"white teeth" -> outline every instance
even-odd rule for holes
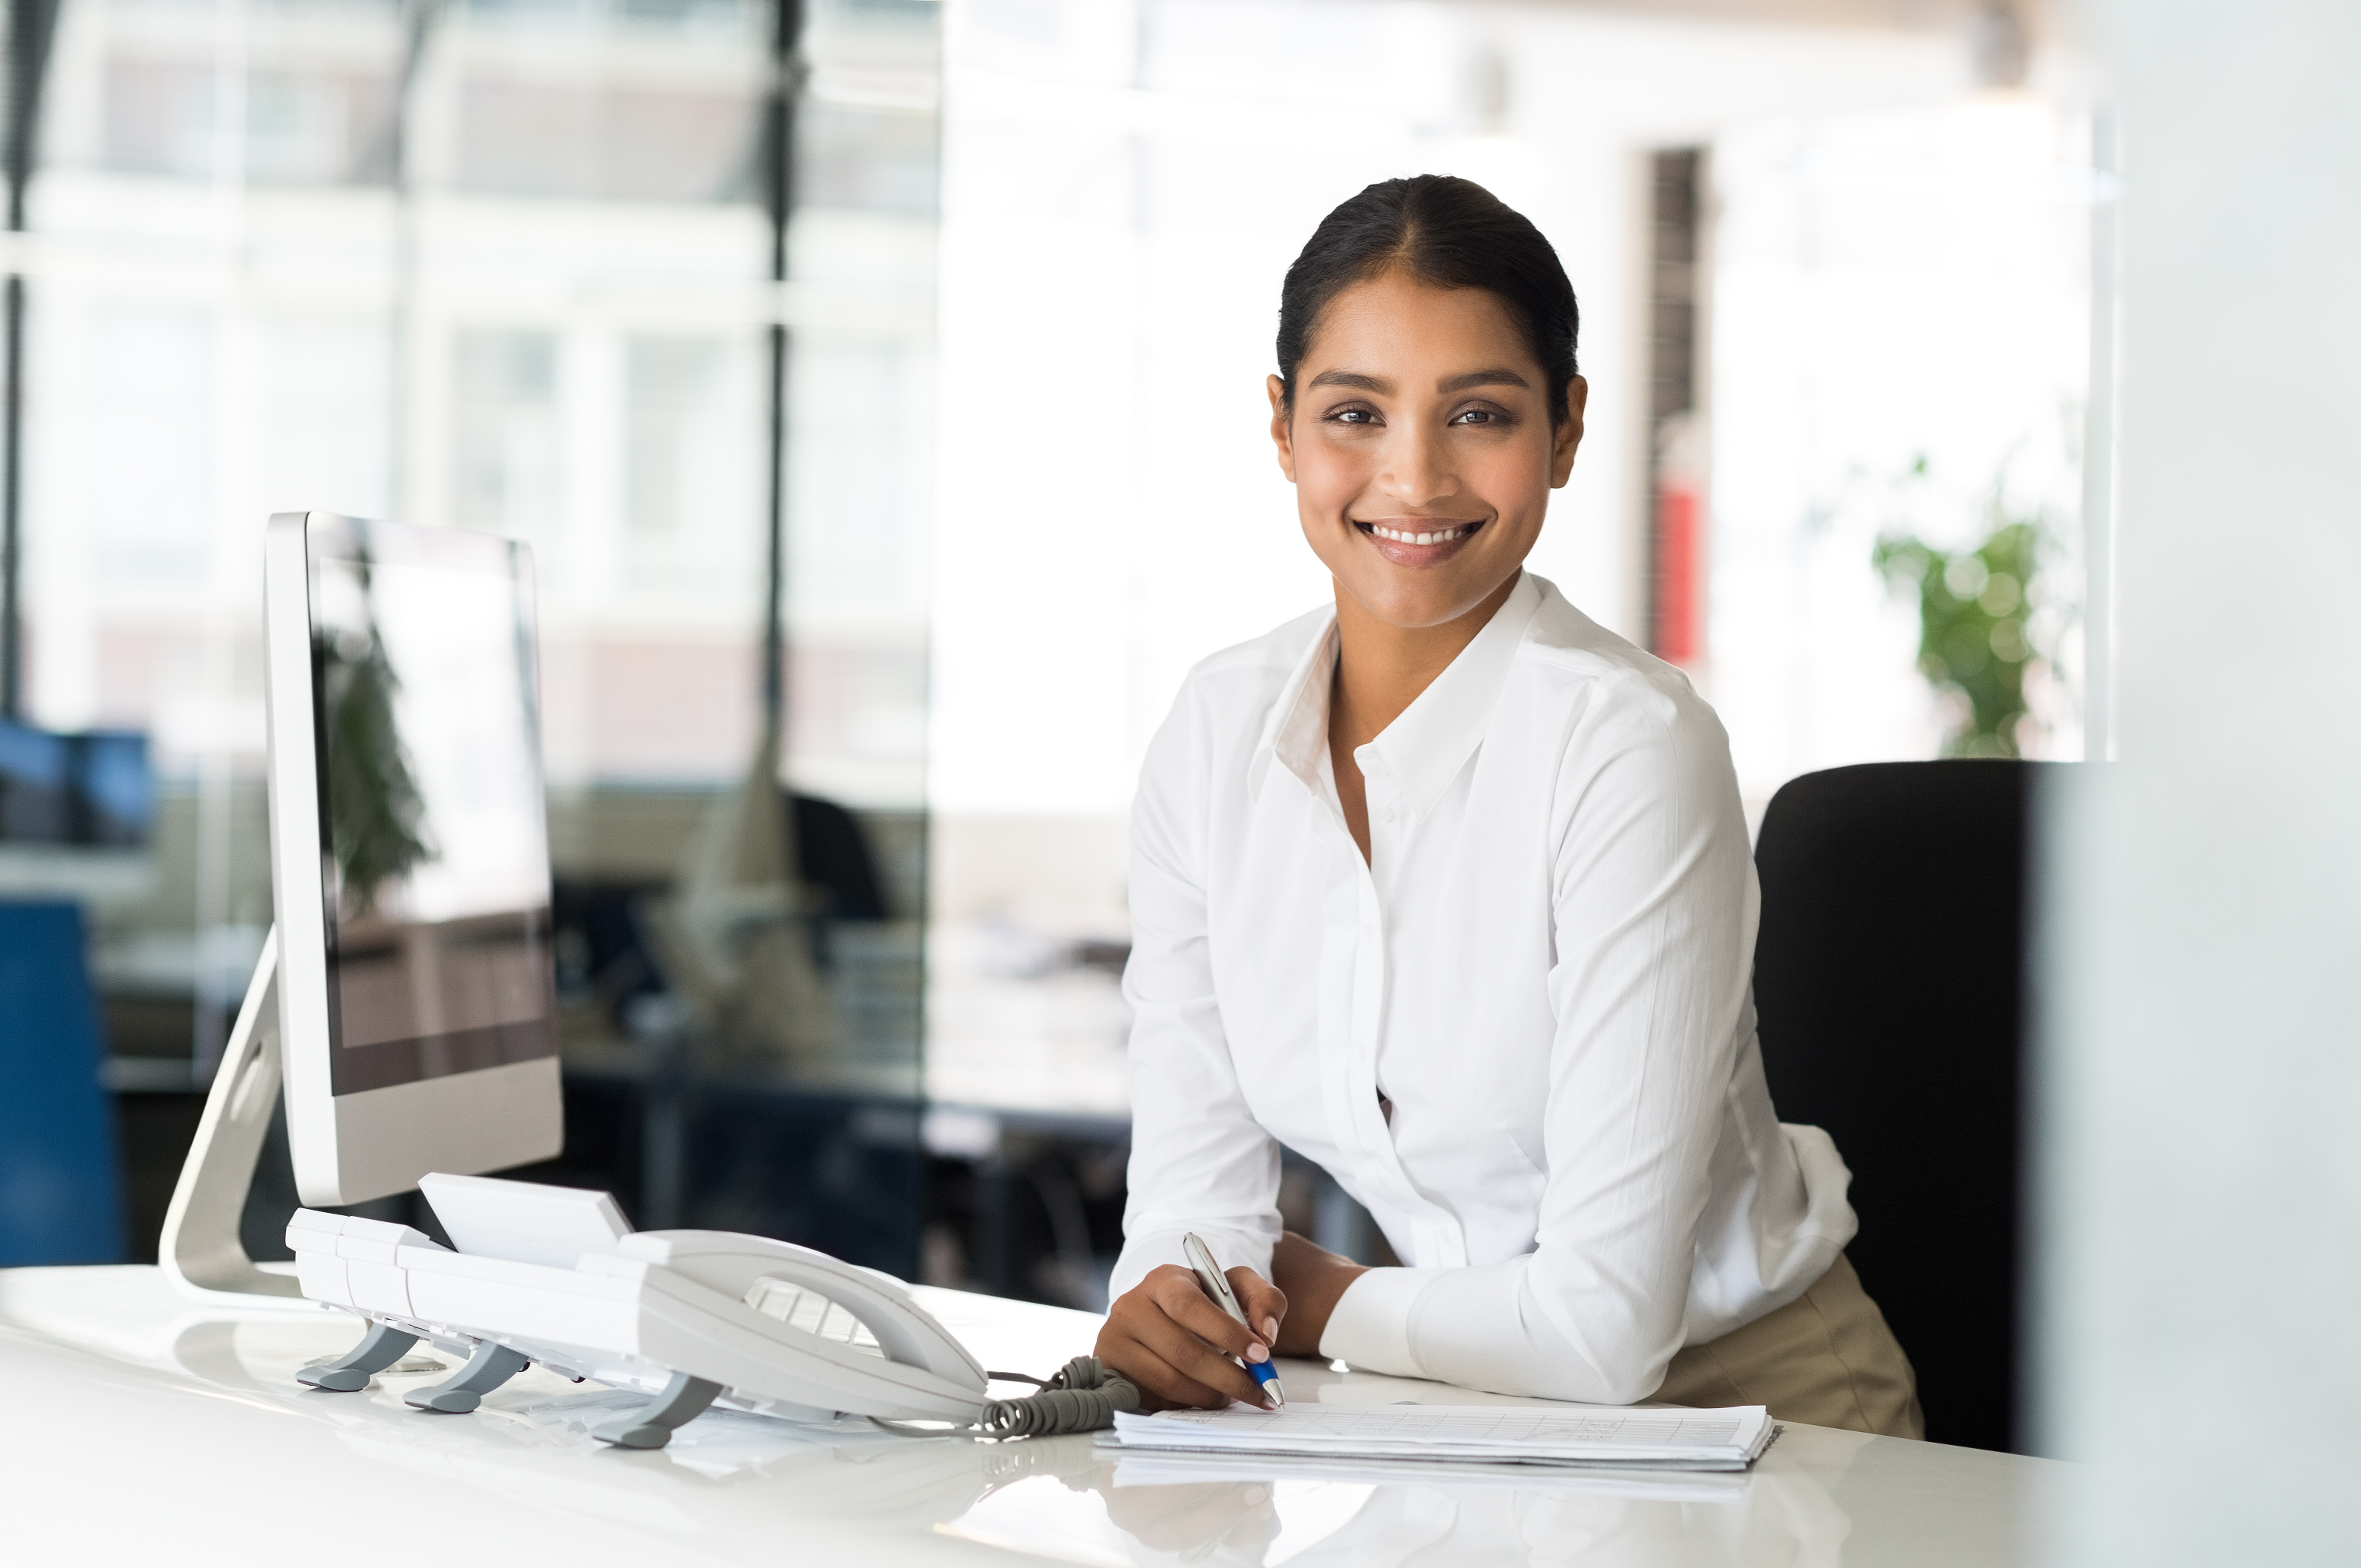
[[[1422,533],[1412,533],[1372,525],[1372,531],[1377,536],[1396,542],[1424,545],[1451,542],[1464,535],[1468,529],[1465,526]]]

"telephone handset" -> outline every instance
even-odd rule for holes
[[[1137,1400],[1128,1383],[1106,1378],[1103,1394],[1063,1393],[1013,1402],[989,1400],[985,1368],[892,1277],[785,1241],[708,1230],[631,1233],[608,1195],[491,1179],[435,1174],[420,1186],[458,1250],[445,1248],[409,1226],[299,1210],[287,1231],[303,1295],[367,1316],[372,1330],[346,1357],[301,1375],[303,1382],[328,1390],[359,1389],[422,1339],[468,1360],[456,1376],[405,1396],[418,1409],[461,1412],[533,1361],[575,1376],[651,1391],[651,1405],[591,1434],[620,1447],[662,1447],[674,1431],[713,1403],[792,1420],[825,1420],[845,1412],[887,1420],[950,1421],[1004,1435],[1075,1426]],[[1044,1387],[1081,1390],[1103,1386],[1096,1362],[1082,1356]]]

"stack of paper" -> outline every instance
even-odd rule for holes
[[[1116,1438],[1125,1449],[1406,1461],[1460,1461],[1567,1466],[1708,1471],[1742,1470],[1761,1454],[1777,1431],[1763,1407],[1698,1409],[1564,1409],[1402,1404],[1378,1407],[1291,1406],[1274,1413],[1238,1409],[1213,1412],[1188,1410],[1116,1416]]]
[[[1745,1498],[1750,1479],[1745,1471],[1704,1471],[1618,1464],[1524,1464],[1499,1461],[1327,1458],[1248,1453],[1223,1453],[1126,1447],[1109,1437],[1098,1445],[1101,1458],[1111,1464],[1115,1486],[1199,1485],[1216,1482],[1265,1485],[1283,1481],[1391,1486],[1415,1485],[1645,1500],[1723,1503]]]

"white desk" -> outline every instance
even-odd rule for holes
[[[0,1270],[0,1476],[10,1558],[22,1563],[434,1567],[499,1562],[598,1568],[601,1565],[1000,1563],[1300,1564],[1581,1563],[1587,1568],[1732,1564],[1997,1565],[2028,1561],[2028,1519],[2066,1467],[2005,1455],[1792,1426],[1750,1475],[1719,1486],[1577,1474],[1505,1483],[1224,1470],[1174,1485],[1074,1437],[1001,1445],[890,1436],[862,1423],[809,1431],[719,1410],[697,1419],[661,1453],[608,1451],[586,1437],[587,1425],[637,1399],[533,1368],[464,1417],[406,1409],[399,1392],[441,1375],[425,1365],[350,1396],[299,1388],[294,1372],[354,1343],[355,1321],[320,1310],[217,1314],[178,1299],[152,1267]],[[990,1365],[1043,1374],[1091,1346],[1098,1320],[1084,1313],[924,1288],[918,1296]],[[1521,1403],[1427,1384],[1288,1363],[1285,1382],[1295,1401]]]

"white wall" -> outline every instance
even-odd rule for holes
[[[2352,1413],[2361,1399],[2361,1058],[2353,990],[2361,954],[2361,742],[2350,672],[2361,522],[2350,466],[2361,413],[2361,306],[2352,284],[2361,262],[2361,12],[2345,0],[2111,0],[2091,6],[2116,81],[2125,134],[2120,561],[2120,763],[2055,817],[2047,1161],[2046,1411],[2054,1445],[2091,1463],[2053,1543],[2053,1561],[2075,1564],[2348,1563],[2361,1559]]]
[[[2036,585],[2052,602],[2035,617],[2036,643],[2068,680],[2027,680],[2042,728],[2033,755],[2079,757],[2076,524],[2088,349],[2089,236],[2093,200],[2108,193],[2088,167],[2084,116],[2031,95],[1953,93],[1905,110],[1752,121],[1714,142],[1711,614],[1702,687],[1729,728],[1743,795],[1758,809],[1784,781],[1808,771],[1861,762],[1933,756],[1943,736],[1938,703],[1916,667],[1920,631],[1916,599],[1890,594],[1871,564],[1877,536],[1899,528],[1948,550],[1974,545],[1993,527],[1989,499],[2003,481],[2012,517],[2047,516],[2057,544]]]

